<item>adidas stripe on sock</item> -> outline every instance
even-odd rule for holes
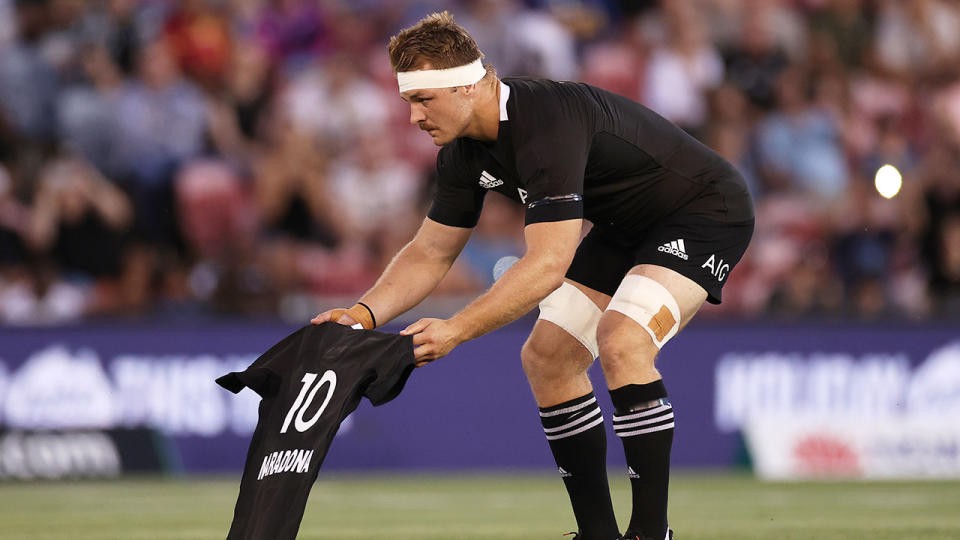
[[[672,406],[666,398],[661,398],[650,408],[634,413],[622,415],[614,415],[613,420],[614,430],[618,437],[622,438],[636,436],[674,428],[674,416]]]
[[[547,439],[552,441],[574,436],[603,423],[602,412],[597,403],[596,397],[591,394],[588,400],[571,405],[562,404],[566,407],[554,410],[541,408],[540,415],[544,430]]]

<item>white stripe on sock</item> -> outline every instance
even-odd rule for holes
[[[559,415],[567,413],[572,412],[585,408],[591,404],[596,403],[596,397],[592,397],[592,398],[582,403],[561,409],[553,411],[547,412],[539,412],[540,416],[545,418]]]
[[[668,404],[666,405],[661,405],[657,407],[639,412],[638,413],[621,416],[613,415],[613,421],[616,422],[637,419],[650,416],[673,408]]]
[[[546,435],[547,440],[556,440],[573,436],[592,428],[603,423],[603,417],[601,416],[590,423],[575,430],[565,433],[558,435]]]
[[[544,433],[554,433],[568,429],[584,422],[588,419],[593,417],[601,413],[601,409],[597,406],[594,410],[566,424],[557,427],[549,428],[544,428]]]
[[[673,412],[666,415],[642,421],[626,424],[614,425],[615,432],[623,429],[628,428],[638,427],[644,425],[648,425],[674,418]]]
[[[617,436],[623,438],[631,436],[638,435],[671,429],[674,427],[674,423],[672,421],[671,423],[659,426],[652,427],[630,432],[616,432]]]

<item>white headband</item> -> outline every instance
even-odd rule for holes
[[[486,70],[482,64],[481,59],[479,58],[470,63],[452,68],[397,72],[397,79],[400,93],[412,90],[434,88],[446,88],[471,85],[482,79],[486,74]]]

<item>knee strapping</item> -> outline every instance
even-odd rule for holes
[[[655,345],[660,348],[676,334],[679,328],[681,316],[678,304],[672,294],[658,282],[648,277],[637,275],[627,275],[621,283],[606,310],[616,311],[632,319],[642,326],[650,335]]]
[[[590,298],[576,287],[565,281],[561,286],[541,301],[539,318],[556,324],[579,341],[595,359],[599,354],[599,349],[597,337],[597,329],[602,312]]]

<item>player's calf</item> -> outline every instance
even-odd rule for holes
[[[539,321],[521,352],[523,365],[540,408],[539,414],[544,431],[570,499],[580,532],[579,538],[586,540],[613,540],[620,537],[610,497],[606,472],[606,436],[603,417],[586,372],[593,360],[593,354],[586,350],[576,339],[554,323]]]
[[[609,491],[606,470],[606,438],[603,415],[594,393],[590,393],[550,407],[541,407],[539,412],[544,431],[570,499],[579,530],[578,538],[586,540],[616,540],[620,537]]]
[[[667,508],[670,460],[674,428],[674,414],[662,379],[646,384],[631,384],[609,391],[616,411],[613,420],[614,431],[623,443],[633,497],[632,512],[626,538],[664,538],[667,532]]]

